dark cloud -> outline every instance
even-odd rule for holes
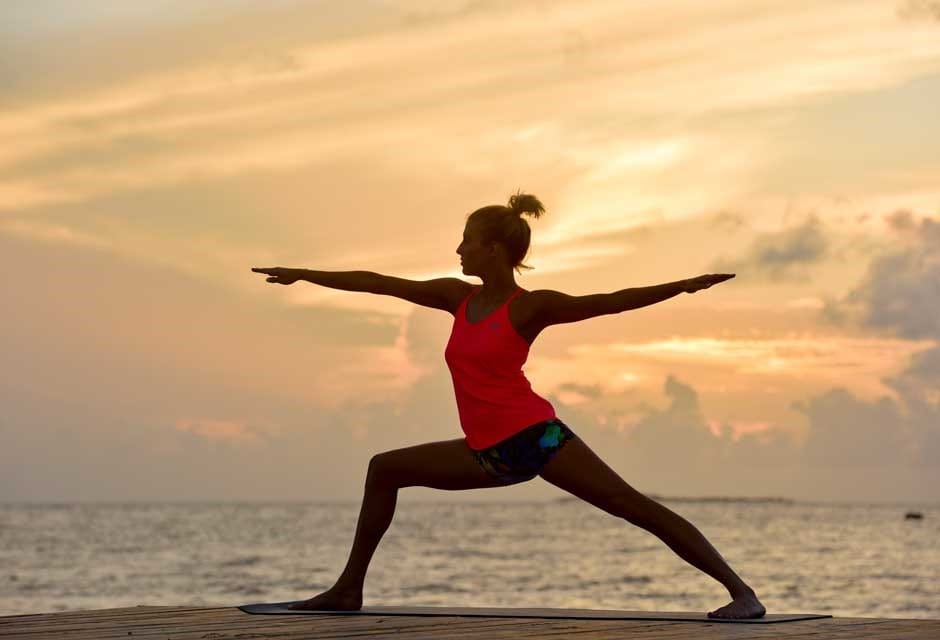
[[[863,327],[891,331],[901,337],[912,339],[940,338],[940,223],[926,217],[915,225],[906,213],[897,213],[888,218],[892,228],[902,230],[908,241],[901,251],[873,258],[865,277],[859,285],[847,293],[841,301],[831,301],[832,308],[826,312],[828,317],[853,317]]]
[[[248,313],[244,305],[231,303],[231,291],[209,291],[197,281],[141,271],[127,274],[131,266],[75,252],[65,260],[29,258],[43,269],[32,269],[29,280],[7,286],[8,299],[17,300],[5,322],[4,352],[25,365],[0,377],[0,439],[0,484],[7,499],[208,499],[359,500],[370,456],[385,450],[462,437],[450,375],[442,356],[454,318],[444,312],[416,306],[403,324],[357,329],[357,340],[386,345],[402,338],[409,362],[425,372],[397,398],[360,398],[334,409],[317,408],[289,394],[255,393],[210,380],[201,371],[183,372],[107,349],[96,333],[87,333],[87,349],[72,348],[58,359],[30,348],[26,328],[40,314],[69,317],[68,291],[82,291],[82,283],[96,282],[84,292],[105,315],[116,297],[128,304],[128,284],[105,285],[102,274],[122,272],[157,309],[188,296],[186,307],[204,315],[189,318],[187,327],[222,327],[227,318]],[[635,392],[605,393],[598,386],[572,382],[561,386],[586,398],[572,406],[549,394],[559,416],[628,482],[645,492],[667,495],[773,495],[819,499],[929,497],[940,484],[940,419],[936,394],[940,355],[935,349],[915,356],[907,370],[884,382],[897,396],[866,402],[841,389],[829,389],[793,405],[809,422],[810,434],[802,447],[777,428],[735,439],[728,423],[714,434],[696,388],[672,374],[663,383],[664,406],[652,406],[636,399]],[[905,281],[930,285],[936,249],[936,223],[918,222],[911,261],[875,260],[853,303],[863,312],[882,299],[905,304],[910,314],[924,310],[916,298],[892,296],[877,285],[894,272]],[[165,414],[226,420],[247,426],[276,424],[280,431],[249,446],[205,440],[200,434],[180,431],[162,420]],[[252,318],[256,339],[284,330],[310,341],[300,328],[308,325],[323,340],[332,340],[349,320],[344,313],[299,309],[295,315],[282,309],[267,320]],[[470,499],[500,501],[543,497],[556,490],[538,481],[499,492],[469,492]],[[422,488],[407,489],[406,500],[454,500],[462,497]],[[876,327],[929,336],[919,324],[907,325],[897,320]],[[264,375],[264,366],[298,367],[295,352],[281,363],[260,363],[256,375]],[[3,255],[13,265],[27,262],[9,242]],[[87,325],[72,317],[69,332],[89,331]],[[176,301],[160,303],[159,291],[167,291]],[[159,407],[150,390],[159,388]],[[121,297],[107,294],[120,286]],[[835,300],[836,310],[849,303]]]
[[[804,413],[810,422],[810,436],[801,453],[797,472],[816,479],[818,491],[838,491],[846,489],[865,492],[880,499],[903,496],[909,499],[937,500],[940,483],[940,407],[935,396],[932,400],[922,381],[905,372],[897,378],[882,381],[898,394],[898,399],[883,397],[867,403],[843,389],[832,389],[801,403],[795,403],[794,408]]]
[[[807,280],[810,274],[809,267],[821,263],[828,255],[830,242],[823,232],[821,223],[815,215],[799,226],[778,232],[759,234],[743,257],[735,259],[721,259],[712,264],[711,269],[716,272],[743,272],[772,281],[793,280]]]
[[[893,230],[901,232],[916,230],[917,226],[913,214],[910,210],[903,209],[898,210],[891,214],[885,216],[885,220]]]
[[[911,339],[940,338],[940,261],[928,257],[925,252],[895,254],[876,258],[871,264],[866,281],[847,295],[846,302],[862,309],[862,325],[878,329],[889,329],[899,336]]]
[[[560,391],[570,391],[586,397],[595,399],[601,397],[603,390],[600,384],[587,385],[576,383],[565,383],[558,386]]]
[[[727,211],[721,211],[710,219],[707,223],[708,228],[722,230],[732,234],[744,229],[749,228],[746,219],[742,214]]]
[[[820,310],[818,316],[823,322],[833,326],[842,328],[848,326],[852,321],[844,305],[842,300],[835,296],[827,294],[823,294],[822,298],[823,302],[823,306]]]
[[[670,401],[663,410],[651,409],[629,434],[629,443],[643,451],[645,455],[652,454],[654,458],[673,466],[691,471],[695,469],[705,470],[716,457],[720,457],[726,443],[711,433],[707,426],[705,417],[700,407],[698,394],[693,387],[681,382],[670,374],[664,384],[664,392]]]
[[[903,19],[910,20],[916,20],[931,19],[940,20],[940,0],[907,0],[898,7],[898,16]]]
[[[663,495],[779,496],[800,499],[839,500],[851,495],[876,500],[936,499],[935,487],[940,481],[940,430],[930,424],[940,425],[940,413],[926,402],[908,403],[907,410],[887,396],[869,403],[838,387],[793,405],[793,409],[807,417],[811,429],[804,443],[773,425],[764,432],[746,433],[735,440],[732,425],[722,424],[717,435],[709,428],[695,388],[669,375],[664,384],[665,408],[636,405],[632,413],[642,415],[634,427],[621,432],[609,426],[619,423],[625,412],[605,411],[605,406],[618,401],[611,393],[592,401],[567,407],[558,397],[549,396],[558,413],[624,480],[642,492]],[[606,417],[608,426],[599,425],[598,416]]]
[[[548,395],[560,417],[610,466],[627,482],[642,492],[660,495],[722,495],[737,496],[774,493],[794,498],[807,489],[789,484],[798,450],[788,437],[776,430],[732,440],[733,428],[725,423],[718,436],[709,429],[696,389],[670,374],[664,382],[663,391],[667,399],[666,406],[660,408],[641,402],[630,402],[634,393],[627,391],[620,394],[606,393],[594,399],[571,406],[565,405],[556,395]],[[627,409],[619,410],[609,409],[613,405],[627,405]],[[599,423],[598,418],[603,418],[606,424]],[[620,429],[627,422],[630,428]]]
[[[935,348],[913,354],[907,370],[906,374],[929,383],[933,384],[935,388],[940,389],[940,349]]]
[[[809,466],[859,467],[900,466],[908,461],[902,453],[910,450],[908,439],[903,430],[902,416],[896,403],[884,397],[873,403],[866,403],[857,399],[845,389],[835,388],[806,401],[794,403],[793,408],[807,416],[812,426],[801,456],[801,462]]]
[[[913,355],[906,370],[881,381],[895,392],[896,398],[885,397],[871,403],[859,401],[843,390],[833,389],[797,406],[811,421],[811,434],[807,456],[818,460],[827,457],[842,463],[867,463],[889,467],[899,464],[913,465],[927,474],[940,475],[940,384],[940,346]],[[940,342],[940,224],[935,220],[923,217],[918,223],[910,212],[901,210],[886,217],[890,229],[902,235],[905,246],[899,251],[872,259],[863,281],[840,299],[829,299],[820,317],[826,321],[890,333],[912,340],[930,339]],[[925,486],[939,486],[934,482]]]

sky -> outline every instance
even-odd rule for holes
[[[468,213],[522,191],[539,197],[547,213],[531,223],[532,242],[518,285],[584,295],[660,284],[708,273],[736,273],[734,280],[643,308],[545,329],[532,346],[524,373],[561,419],[634,488],[659,496],[771,496],[834,502],[940,502],[940,53],[940,4],[937,0],[793,2],[448,1],[380,0],[347,2],[156,0],[132,3],[15,0],[4,4],[0,30],[0,284],[0,502],[361,500],[368,461],[382,451],[463,436],[444,354],[453,316],[388,296],[331,289],[306,282],[272,285],[250,267],[282,266],[330,271],[364,270],[417,280],[464,276],[456,252]],[[405,501],[512,501],[562,498],[561,490],[538,479],[508,488],[450,493],[415,486],[400,491]]]

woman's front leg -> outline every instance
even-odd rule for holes
[[[397,494],[399,488],[375,472],[374,466],[371,462],[365,485],[365,491],[352,548],[344,570],[336,582],[330,589],[307,600],[291,604],[288,609],[340,610],[358,610],[362,608],[364,580],[373,555],[381,539],[392,521],[397,502]]]
[[[291,609],[359,610],[362,605],[362,595],[365,578],[371,560],[381,539],[389,527],[394,516],[399,488],[421,486],[445,490],[460,490],[503,487],[501,483],[486,474],[476,461],[463,438],[430,443],[384,452],[373,457],[369,464],[363,500],[352,548],[345,568],[332,588],[310,599],[290,605]]]

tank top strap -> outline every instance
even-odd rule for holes
[[[482,285],[474,285],[470,292],[463,300],[458,308],[458,312],[468,305],[469,300],[478,292]],[[501,306],[508,308],[509,303],[523,291],[522,287],[517,287],[516,291],[511,294]]]
[[[475,295],[480,287],[479,285],[472,285],[471,289],[468,295],[464,297],[461,303],[461,307],[467,305],[469,300]]]

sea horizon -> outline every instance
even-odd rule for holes
[[[722,502],[768,503],[845,506],[917,506],[940,507],[940,501],[921,501],[913,499],[881,500],[832,500],[796,498],[783,496],[744,496],[712,495],[692,496],[643,493],[653,500],[662,501],[699,503]],[[123,499],[0,501],[0,506],[19,506],[38,505],[47,506],[85,504],[89,505],[180,504],[230,504],[234,505],[267,504],[338,504],[360,504],[362,499],[335,500],[219,499],[211,498],[186,500],[182,499]],[[581,502],[580,498],[569,496],[562,496],[543,499],[488,500],[473,500],[461,498],[452,502],[471,504],[524,504]],[[413,504],[434,504],[451,502],[445,499],[412,499],[400,491],[398,501]]]
[[[224,606],[305,599],[330,587],[343,570],[361,511],[358,501],[330,502],[249,501],[111,502],[0,504],[0,615],[151,605]],[[575,498],[561,497],[550,500],[493,502],[401,500],[370,565],[364,589],[364,605],[383,605],[544,607],[663,611],[709,611],[729,602],[724,587],[680,558],[656,536]],[[913,502],[878,504],[812,503],[789,499],[706,496],[661,502],[696,526],[761,598],[770,613],[816,613],[852,617],[940,619],[940,507]]]

